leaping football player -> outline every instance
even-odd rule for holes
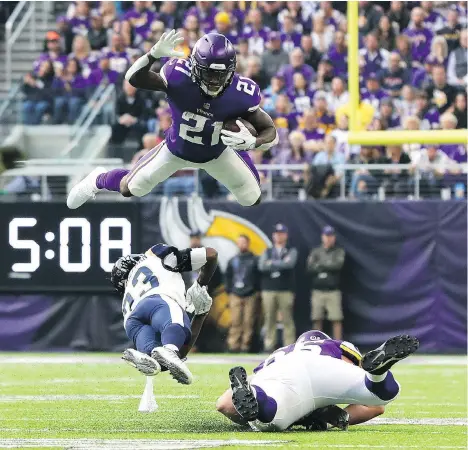
[[[124,327],[128,337],[133,342],[136,349],[127,349],[123,355],[123,359],[147,376],[154,376],[166,368],[176,380],[183,384],[191,384],[193,378],[189,369],[183,360],[196,340],[212,304],[212,300],[206,288],[217,266],[217,252],[213,248],[179,249],[162,244],[156,244],[144,254],[123,256],[115,263],[111,275],[111,282],[123,298],[122,308],[124,319]],[[199,277],[186,292],[181,272],[190,271],[200,269]],[[191,322],[187,313],[193,314]]]
[[[258,173],[247,152],[252,149],[267,150],[278,142],[276,129],[270,116],[260,108],[261,95],[259,86],[250,79],[236,74],[236,52],[232,44],[225,36],[215,33],[208,33],[196,42],[189,60],[179,59],[184,54],[174,49],[184,39],[173,30],[164,34],[148,53],[139,58],[129,69],[124,77],[136,88],[166,92],[172,115],[172,124],[166,133],[165,140],[144,156],[131,170],[117,169],[107,171],[102,167],[96,168],[70,191],[67,201],[68,208],[75,209],[96,196],[99,191],[104,190],[120,192],[125,197],[146,195],[158,184],[164,181],[177,171],[184,168],[201,168],[227,187],[241,205],[250,206],[258,204],[261,198]],[[223,123],[239,118],[244,119],[253,125],[257,133],[255,138],[243,123],[237,119],[238,131],[223,129]],[[171,58],[157,74],[150,69],[156,59]]]
[[[393,337],[377,348],[362,356],[357,348],[349,342],[330,339],[326,334],[316,330],[312,330],[301,335],[296,343],[275,351],[255,369],[252,377],[249,382],[244,367],[234,367],[229,373],[231,387],[217,401],[217,410],[233,421],[240,424],[249,424],[255,429],[262,431],[283,431],[294,425],[303,425],[310,429],[325,429],[330,425],[345,430],[348,426],[368,421],[384,412],[384,406],[395,399],[399,392],[400,386],[389,369],[395,364],[416,351],[420,343],[415,337],[404,335]],[[339,404],[349,404],[344,410],[338,407]]]

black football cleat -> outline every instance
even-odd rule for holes
[[[343,431],[347,431],[349,426],[349,413],[343,409],[335,405],[331,405],[326,407],[320,408],[314,411],[311,415],[311,417],[329,424],[333,427],[337,428]]]
[[[229,371],[229,376],[232,392],[232,399],[235,409],[243,419],[249,422],[257,419],[259,411],[258,403],[247,380],[247,373],[243,367],[238,366],[233,368]]]
[[[376,349],[365,354],[361,361],[361,365],[362,369],[371,374],[378,375],[382,375],[392,367],[396,363],[404,359],[416,351],[419,346],[419,340],[415,337],[408,335],[401,335],[388,339],[386,342]]]

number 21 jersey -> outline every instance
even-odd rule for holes
[[[190,73],[190,62],[182,59],[172,59],[162,67],[160,74],[167,86],[167,96],[172,115],[172,125],[166,132],[166,144],[171,153],[187,161],[198,163],[203,163],[218,158],[226,147],[221,141],[221,132],[223,124],[227,119],[234,119],[254,111],[259,107],[261,98],[259,86],[253,80],[235,74],[232,82],[220,97],[211,98],[204,95],[199,87],[192,79]]]

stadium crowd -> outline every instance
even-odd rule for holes
[[[237,48],[238,72],[258,83],[263,93],[262,106],[273,118],[279,133],[280,143],[267,153],[251,152],[255,163],[308,164],[305,171],[279,171],[272,174],[280,197],[285,183],[296,192],[304,188],[308,196],[322,198],[338,196],[341,172],[332,167],[342,163],[358,163],[415,164],[422,170],[423,191],[437,195],[446,183],[463,197],[466,188],[461,189],[459,163],[467,162],[467,146],[463,145],[367,147],[347,145],[348,117],[350,113],[347,85],[347,35],[346,2],[315,1],[267,2],[184,2],[91,2],[77,1],[70,4],[66,14],[57,18],[57,29],[46,34],[45,50],[34,63],[33,70],[24,77],[24,123],[33,125],[43,123],[73,123],[97,86],[101,84],[115,84],[117,92],[117,103],[106,105],[98,120],[112,125],[112,145],[119,146],[130,138],[143,143],[143,149],[132,158],[137,159],[162,139],[172,120],[163,94],[138,91],[122,79],[132,61],[151,48],[165,30],[176,28],[182,32],[185,40],[180,48],[188,57],[194,44],[205,32],[216,31],[227,36]],[[381,2],[359,1],[360,72],[361,98],[359,121],[362,130],[418,130],[467,128],[467,65],[468,39],[466,2],[405,2],[399,1]],[[383,184],[389,193],[406,195],[413,182],[409,171],[396,168],[384,171],[355,170],[348,186],[350,197],[365,198],[374,196]],[[194,188],[193,173],[181,171],[168,181],[165,193],[190,193]],[[202,175],[202,184],[207,195],[226,194],[209,176]],[[127,152],[122,157],[130,161],[135,152]],[[158,70],[165,60],[155,62],[154,70]],[[436,169],[429,163],[439,163]]]

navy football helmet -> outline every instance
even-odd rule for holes
[[[136,265],[144,256],[143,254],[131,254],[133,255],[124,256],[120,257],[115,263],[111,272],[110,280],[117,292],[122,295],[125,292],[126,282],[131,271]]]
[[[225,36],[215,33],[209,33],[198,40],[193,49],[191,56],[191,75],[192,79],[201,89],[205,95],[212,98],[220,96],[231,83],[236,69],[236,52],[232,44]]]

